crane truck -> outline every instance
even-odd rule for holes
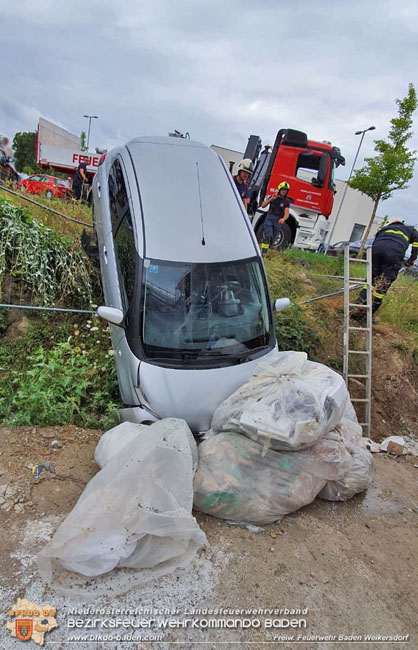
[[[268,208],[260,208],[264,199],[275,191],[280,182],[287,181],[291,187],[288,196],[291,203],[289,218],[282,226],[278,237],[274,243],[274,248],[281,249],[290,245],[315,251],[323,241],[328,227],[327,219],[331,213],[336,189],[334,178],[335,168],[346,163],[339,148],[328,142],[309,141],[306,133],[291,129],[281,129],[277,134],[273,148],[266,145],[262,151],[262,140],[254,134],[249,137],[244,157],[252,160],[255,167],[249,186],[251,194],[249,206],[249,213],[258,241],[262,241],[264,224]]]

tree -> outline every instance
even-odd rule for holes
[[[83,130],[80,135],[80,148],[82,152],[87,151],[86,138],[86,134]]]
[[[359,190],[373,199],[374,205],[371,217],[367,228],[364,234],[358,257],[362,256],[365,243],[374,220],[379,202],[390,198],[394,191],[407,188],[409,182],[413,176],[414,164],[417,158],[417,152],[407,149],[406,142],[413,136],[412,129],[413,114],[418,105],[416,93],[413,84],[409,84],[408,94],[403,100],[395,99],[398,106],[398,117],[391,119],[391,126],[387,140],[375,140],[375,150],[378,154],[374,157],[365,159],[366,165],[355,172],[349,184],[353,188]]]
[[[36,132],[17,132],[13,139],[13,148],[15,156],[15,165],[18,172],[24,171],[31,174],[40,170],[36,160]]]

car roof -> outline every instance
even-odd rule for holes
[[[140,137],[129,141],[126,147],[133,165],[140,196],[142,211],[144,217],[145,255],[150,258],[175,261],[210,262],[243,259],[257,255],[257,243],[231,175],[218,155],[206,145],[187,139],[167,137]],[[142,224],[137,223],[138,232],[142,232]]]

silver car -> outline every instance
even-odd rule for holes
[[[194,432],[208,430],[216,407],[253,374],[256,363],[273,357],[276,346],[271,307],[265,273],[256,238],[230,174],[220,157],[204,144],[179,138],[141,137],[109,152],[100,166],[93,185],[95,227],[97,234],[103,288],[106,306],[99,307],[98,313],[111,324],[111,333],[123,406],[121,413],[123,420],[146,422],[169,416],[184,418]],[[282,307],[289,302],[285,299],[276,303]]]

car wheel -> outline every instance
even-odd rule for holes
[[[292,233],[290,228],[287,223],[282,223],[280,231],[278,236],[273,243],[272,248],[276,250],[282,250],[288,247],[292,244]]]
[[[50,191],[52,190],[47,190],[46,194],[46,198],[51,199],[53,196],[52,192]]]

